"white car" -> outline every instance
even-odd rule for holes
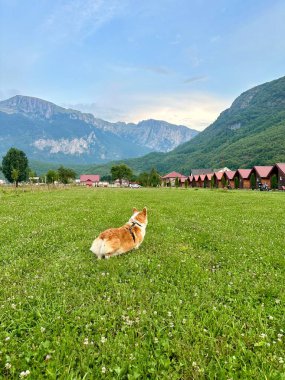
[[[141,185],[135,183],[133,184],[129,184],[129,187],[132,188],[141,188]]]

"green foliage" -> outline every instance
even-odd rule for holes
[[[5,177],[9,182],[15,182],[16,186],[18,186],[18,182],[27,180],[28,174],[28,160],[25,153],[18,149],[14,148],[10,148],[6,155],[3,157],[2,164],[2,170]]]
[[[239,187],[239,178],[236,176],[235,175],[234,181],[234,185],[235,189],[238,189]]]
[[[250,177],[250,185],[252,190],[256,188],[256,177],[254,173],[252,173]]]
[[[185,190],[186,189],[187,189],[189,185],[188,183],[188,179],[186,179],[184,183]]]
[[[66,168],[62,166],[61,165],[58,169],[58,177],[59,181],[63,183],[64,184],[68,184],[68,183],[76,178],[76,174],[74,170],[69,168]]]
[[[112,179],[114,180],[119,179],[119,180],[121,184],[123,179],[127,179],[130,180],[133,174],[132,169],[126,165],[124,164],[118,164],[120,165],[115,165],[111,167],[111,171]]]
[[[225,176],[226,175],[223,175],[221,181],[223,189],[225,186],[226,188],[226,181],[227,183]]]
[[[88,189],[81,187],[60,190],[8,189],[0,192],[0,254],[1,266],[0,287],[1,291],[0,324],[0,379],[19,379],[22,371],[30,371],[29,379],[83,379],[87,380],[118,379],[160,379],[165,380],[200,379],[281,379],[284,372],[284,275],[284,222],[285,194],[281,192],[221,191],[170,191],[166,189],[142,189],[137,192],[126,189]],[[107,260],[97,261],[89,250],[92,240],[105,228],[120,226],[128,220],[133,206],[140,208],[148,206],[149,220],[145,240],[138,250]]]
[[[46,183],[50,184],[54,183],[54,182],[59,180],[59,172],[55,170],[50,169],[46,174]]]
[[[137,178],[137,182],[141,185],[145,187],[147,187],[149,184],[149,174],[147,172],[143,172],[139,174]]]
[[[212,190],[215,186],[215,183],[214,176],[212,176],[211,179],[211,183],[210,186]]]
[[[276,190],[278,187],[278,182],[277,175],[275,174],[273,174],[271,178],[271,189]]]
[[[149,175],[149,186],[153,187],[157,187],[161,185],[161,181],[159,173],[157,172],[155,168],[152,168]]]
[[[177,176],[175,179],[175,187],[178,188],[179,186],[179,180]]]

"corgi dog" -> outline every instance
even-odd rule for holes
[[[139,211],[135,208],[133,208],[133,214],[127,223],[121,227],[117,228],[111,228],[101,232],[99,236],[94,240],[90,249],[97,257],[99,259],[105,258],[107,259],[113,256],[116,256],[122,254],[131,250],[139,248],[139,247],[143,241],[146,231],[146,227],[148,222],[147,217],[147,209],[145,206],[142,211]]]

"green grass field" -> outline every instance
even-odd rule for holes
[[[285,194],[280,192],[188,190],[176,189],[97,189],[75,188],[59,190],[6,190],[0,187],[0,378],[7,379],[205,379],[285,379],[285,318],[284,314],[285,290]],[[120,226],[128,220],[133,206],[140,208],[148,206],[149,222],[145,239],[139,250],[108,260],[97,261],[89,250],[91,243],[98,233],[106,228]]]

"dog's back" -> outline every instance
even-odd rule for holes
[[[94,240],[90,249],[100,259],[103,257],[107,258],[121,254],[129,251],[134,248],[138,248],[144,239],[147,222],[147,211],[145,207],[140,213],[137,209],[133,209],[133,214],[128,223],[123,226],[119,228],[112,228],[104,231]]]

